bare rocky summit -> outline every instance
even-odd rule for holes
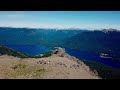
[[[3,79],[100,79],[100,77],[98,75],[96,70],[93,71],[80,60],[79,60],[76,58],[67,54],[63,48],[58,47],[56,50],[54,50],[52,55],[50,57],[38,58],[19,58],[7,55],[1,55],[0,58],[0,78]]]

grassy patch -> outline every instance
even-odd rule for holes
[[[28,64],[28,66],[26,63],[26,65],[22,63],[21,65],[21,63],[19,64],[13,65],[11,68],[13,69],[11,71],[7,71],[5,76],[7,77],[5,78],[19,78],[17,77],[21,78],[18,76],[21,76],[25,78],[33,78],[36,79],[34,78],[38,79],[36,78],[42,78],[42,75],[44,75],[46,71],[43,67],[38,65],[32,66]]]
[[[21,69],[25,69],[26,65],[24,64],[18,64],[11,67],[13,69],[19,69],[17,68]]]
[[[42,68],[35,71],[36,74],[35,77],[40,78],[42,78],[42,75],[44,75],[46,71],[44,68]]]
[[[44,53],[41,57],[41,55],[29,55],[29,58],[41,58],[48,57],[52,55],[52,52],[46,52],[48,53]]]
[[[38,69],[37,72],[44,72],[46,70],[44,69]]]

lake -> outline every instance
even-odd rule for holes
[[[79,50],[73,49],[65,48],[65,50],[69,55],[74,56],[79,59],[91,61],[103,63],[109,66],[111,66],[115,68],[119,68],[120,70],[120,62],[114,59],[110,58],[101,58],[99,54],[91,52]],[[5,45],[8,47],[13,49],[17,51],[23,52],[31,55],[36,55],[48,52],[52,50],[53,49],[44,46],[38,45]]]
[[[17,51],[25,53],[32,55],[36,55],[45,53],[51,51],[51,49],[41,45],[4,45],[6,46]]]
[[[76,58],[90,61],[98,62],[106,64],[106,65],[111,66],[115,68],[119,68],[120,70],[120,61],[118,60],[117,60],[110,58],[102,58],[99,56],[101,55],[96,53],[85,51],[73,49],[69,49],[67,48],[65,49],[68,54],[72,56],[75,56]]]

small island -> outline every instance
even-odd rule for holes
[[[103,58],[113,58],[109,56],[108,55],[108,54],[100,53],[100,57]]]

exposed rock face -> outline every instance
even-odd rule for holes
[[[65,57],[66,55],[66,53],[64,49],[59,47],[55,47],[57,48],[54,52],[53,50],[53,54],[54,54],[61,57]]]
[[[56,49],[57,50],[53,51],[53,55],[54,54],[60,57],[64,57],[69,59],[72,60],[77,59],[75,57],[71,56],[65,52],[65,49],[60,47],[56,47]]]

